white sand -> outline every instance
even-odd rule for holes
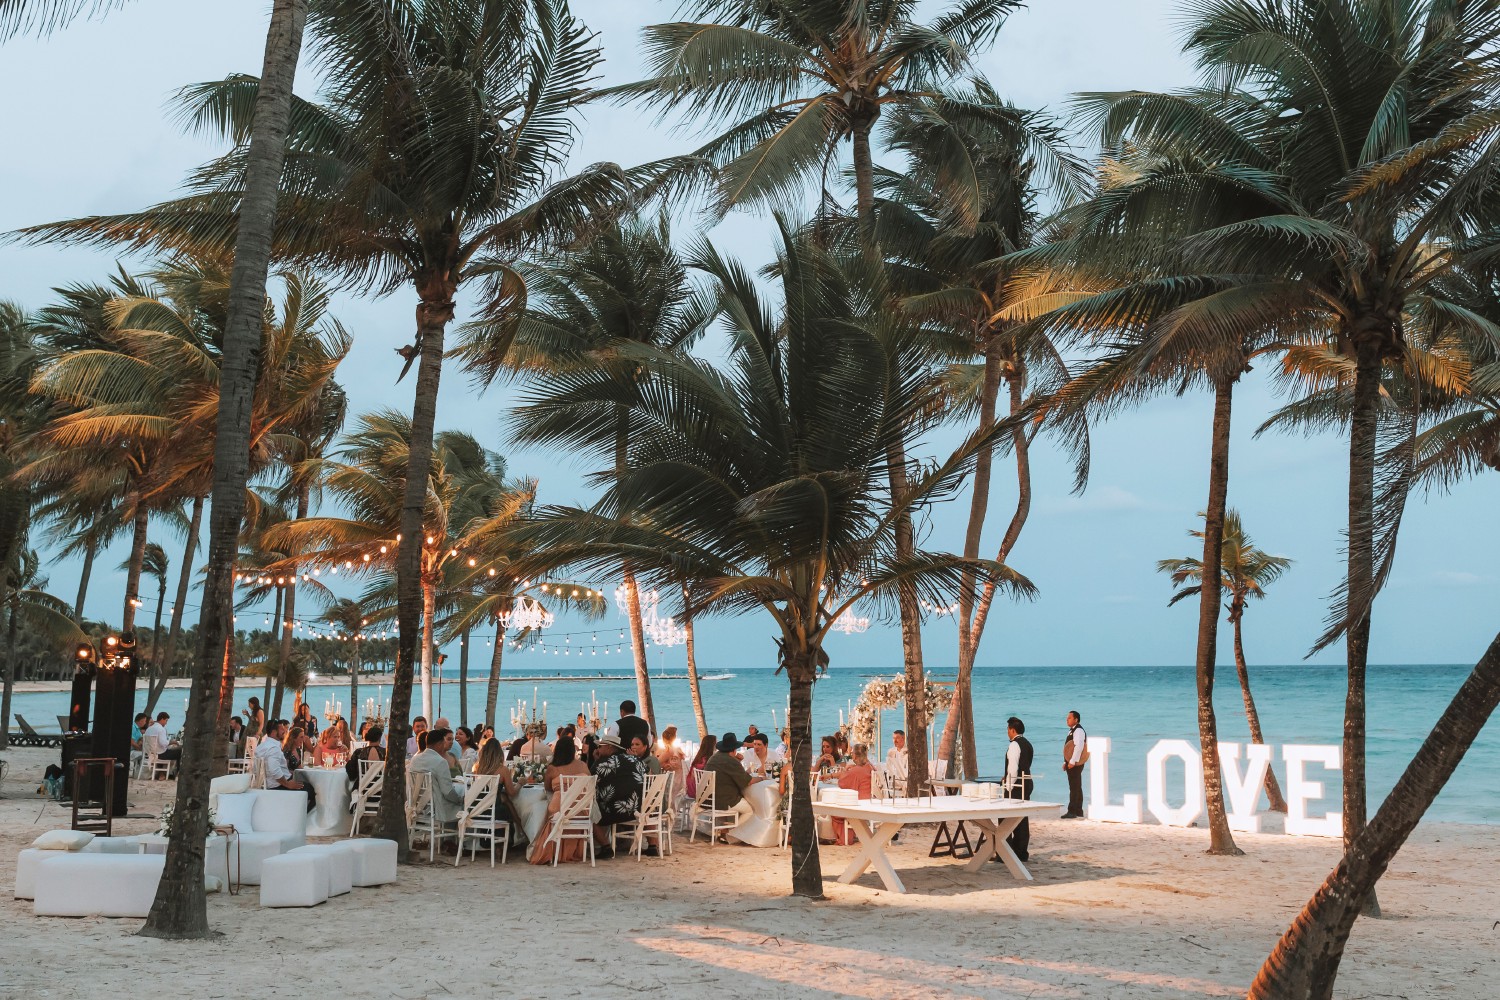
[[[210,896],[210,922],[225,936],[214,943],[165,942],[134,937],[137,920],[33,918],[29,904],[0,895],[0,997],[109,999],[114,992],[157,997],[419,998],[424,997],[604,998],[650,996],[705,1000],[747,997],[1100,998],[1241,996],[1278,935],[1336,860],[1336,843],[1268,835],[1238,837],[1246,858],[1207,858],[1204,831],[1057,821],[1033,824],[1031,884],[1016,882],[997,864],[972,877],[953,860],[928,860],[929,829],[910,827],[894,850],[908,895],[889,894],[871,873],[848,887],[835,881],[854,848],[823,848],[827,902],[790,898],[788,851],[680,843],[673,858],[601,862],[597,868],[422,864],[403,867],[398,885],[357,891],[311,910],[261,910],[254,886],[237,896]],[[1422,826],[1380,886],[1385,919],[1358,921],[1344,961],[1337,995],[1352,998],[1493,998],[1500,990],[1500,870],[1493,827]],[[16,853],[39,832],[68,825],[63,807],[35,795],[38,774],[52,753],[13,749],[0,803],[0,887],[12,885]],[[132,801],[140,811],[157,812],[171,785],[132,783]],[[151,819],[117,823],[116,834],[154,830]]]

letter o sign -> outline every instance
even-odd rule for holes
[[[1147,809],[1162,825],[1178,827],[1192,827],[1204,810],[1204,794],[1201,756],[1197,750],[1185,740],[1173,739],[1158,742],[1149,752],[1147,758]],[[1174,757],[1181,759],[1184,765],[1184,801],[1180,807],[1169,806],[1166,796],[1166,761]]]

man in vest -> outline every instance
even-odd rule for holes
[[[1088,756],[1085,731],[1081,725],[1081,716],[1075,711],[1070,711],[1066,717],[1068,732],[1064,748],[1064,768],[1069,788],[1069,798],[1067,810],[1063,815],[1063,819],[1084,819],[1082,778],[1083,768]]]
[[[1033,745],[1024,737],[1025,725],[1018,717],[1010,717],[1007,721],[1010,742],[1007,750],[1004,788],[1007,798],[1030,800],[1033,788],[1031,770],[1033,755]],[[1007,839],[1007,843],[1023,863],[1029,859],[1029,819],[1023,818]]]

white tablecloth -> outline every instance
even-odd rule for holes
[[[349,811],[351,791],[346,771],[342,768],[311,768],[302,768],[297,771],[298,780],[311,784],[315,791],[315,809],[307,815],[306,835],[318,837],[339,837],[348,836],[352,818]]]
[[[779,846],[780,840],[779,810],[782,798],[777,783],[772,780],[753,783],[747,790],[745,798],[752,805],[753,815],[738,826],[726,832],[727,837],[755,847],[769,848]]]
[[[539,839],[545,820],[549,796],[541,784],[522,786],[512,802],[528,841],[535,842]]]

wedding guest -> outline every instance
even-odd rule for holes
[[[904,730],[896,729],[892,735],[892,746],[888,751],[885,758],[885,777],[904,795],[908,776],[908,757]]]
[[[256,759],[264,771],[266,788],[272,790],[279,789],[299,791],[306,787],[309,800],[308,810],[312,808],[312,789],[296,780],[289,765],[283,749],[289,730],[289,724],[284,720],[277,720],[270,723],[265,738],[258,743],[255,752]]]
[[[454,732],[455,745],[454,750],[460,774],[472,772],[479,755],[479,749],[475,746],[472,732],[468,727],[460,726]]]
[[[765,776],[769,756],[767,747],[768,739],[764,734],[757,732],[747,736],[744,746],[744,752],[742,758],[742,764],[745,770],[753,776]]]
[[[1081,716],[1075,711],[1070,711],[1065,719],[1068,730],[1064,751],[1064,768],[1069,788],[1068,808],[1061,818],[1066,819],[1083,819],[1084,815],[1082,776],[1088,753],[1086,732],[1081,725]]]
[[[265,733],[266,721],[265,714],[257,697],[249,697],[246,712],[246,736],[259,737]]]
[[[384,732],[381,726],[370,725],[364,734],[367,738],[366,745],[356,750],[351,755],[346,765],[346,772],[351,782],[357,783],[359,779],[359,762],[363,760],[384,760],[384,753],[381,743]]]
[[[851,749],[852,762],[843,768],[837,783],[841,789],[856,789],[858,799],[870,799],[872,795],[872,784],[874,776],[874,770],[869,760],[867,747],[862,744],[855,744]],[[834,843],[851,843],[853,839],[846,831],[846,823],[842,818],[833,817]]]
[[[408,757],[414,757],[420,750],[417,740],[418,735],[428,730],[428,720],[423,716],[418,716],[412,720],[412,735],[408,738],[406,750]]]
[[[134,718],[130,743],[131,747],[130,761],[133,767],[144,758],[144,732],[150,725],[150,718],[147,713],[143,712],[137,714]]]
[[[594,759],[594,752],[598,743],[598,737],[593,733],[586,733],[583,739],[583,745],[579,752],[579,758],[592,774],[592,767]]]
[[[790,762],[790,735],[788,729],[784,728],[780,732],[780,740],[775,750],[776,755],[782,762]]]
[[[629,753],[639,761],[645,775],[658,775],[662,773],[662,768],[660,762],[655,755],[651,753],[651,745],[646,737],[636,736],[631,739],[628,749]]]
[[[338,737],[338,742],[347,751],[351,749],[353,741],[351,732],[347,722],[344,717],[338,716],[333,727]]]
[[[1030,742],[1024,737],[1025,727],[1023,721],[1016,717],[1010,717],[1007,721],[1007,730],[1010,741],[1006,756],[1006,768],[1003,786],[1007,798],[1030,800],[1033,789],[1031,770],[1034,750]],[[1029,818],[1023,818],[1007,838],[1007,842],[1022,862],[1029,859]],[[997,857],[991,860],[1001,860]]]
[[[294,770],[304,766],[303,757],[314,749],[312,742],[302,727],[296,726],[289,729],[285,738],[282,742],[282,751],[289,767]]]
[[[633,820],[640,806],[644,777],[644,765],[637,757],[627,752],[617,737],[606,734],[595,749],[596,802],[600,813],[594,825],[595,857],[602,860],[613,856],[613,850],[608,846],[610,828],[619,823]]]
[[[472,765],[472,773],[478,775],[492,775],[501,777],[503,786],[507,794],[513,797],[519,792],[519,786],[511,769],[506,766],[502,744],[497,741],[492,740],[485,744],[484,749],[478,752]]]
[[[705,764],[704,770],[715,775],[713,808],[717,810],[732,810],[736,815],[737,826],[749,819],[753,813],[751,805],[744,797],[750,785],[765,779],[751,776],[734,754],[742,745],[734,732],[726,732],[717,742],[715,751]],[[719,836],[721,842],[726,842],[721,832]]]
[[[510,743],[506,754],[507,760],[513,760],[520,756],[522,747],[524,747],[527,741],[527,737],[523,736],[514,740]]]
[[[318,736],[318,726],[307,702],[302,702],[296,708],[292,722],[293,728],[301,728],[310,738]]]
[[[543,724],[535,723],[528,726],[526,730],[528,738],[521,748],[520,753],[524,757],[544,758],[551,754],[551,749],[545,741],[546,732]]]
[[[656,754],[662,771],[676,775],[680,774],[685,757],[685,753],[677,740],[677,726],[667,726],[662,733],[662,744]]]
[[[575,723],[575,733],[582,733],[589,730],[587,718],[583,713],[579,713],[576,718]]]
[[[228,729],[227,736],[230,746],[229,757],[234,758],[241,756],[240,748],[243,743],[245,734],[245,727],[241,718],[236,715],[231,718]]]
[[[409,766],[411,773],[428,773],[431,787],[434,817],[440,823],[447,825],[456,822],[464,801],[463,783],[453,781],[448,755],[452,742],[452,731],[441,728],[435,728],[426,732],[426,747],[415,755]]]
[[[170,719],[169,713],[159,712],[156,721],[145,730],[142,736],[142,749],[148,757],[153,756],[160,760],[173,761],[181,760],[181,746],[170,739],[167,730],[167,724]]]
[[[747,735],[745,741],[748,744],[759,732],[758,727],[754,724],[749,724],[747,727]]]
[[[564,742],[555,747],[552,762],[544,771],[544,788],[550,795],[548,806],[542,829],[544,833],[534,844],[527,861],[535,865],[550,864],[557,846],[555,842],[542,846],[546,840],[545,831],[550,830],[555,816],[560,812],[562,796],[560,779],[565,776],[586,777],[589,773],[589,767],[577,756],[576,749],[572,743]],[[558,860],[560,864],[584,860],[585,846],[581,840],[569,840],[564,842]]]
[[[627,745],[630,738],[637,734],[645,736],[649,739],[651,735],[649,725],[646,720],[635,714],[637,705],[631,700],[627,699],[620,703],[621,717],[606,730],[606,734],[617,736],[622,746]]]
[[[840,764],[837,740],[832,736],[824,736],[821,741],[821,747],[819,755],[814,761],[812,766],[814,771],[825,777],[836,777]]]
[[[368,733],[372,728],[376,728],[373,720],[369,719],[364,719],[359,726],[359,739],[363,742],[371,742],[368,737]]]
[[[695,772],[705,768],[707,762],[715,753],[717,741],[715,735],[705,735],[689,767],[686,782],[686,792],[689,797],[696,797],[697,791],[696,787]]]
[[[313,756],[314,765],[320,767],[335,767],[342,763],[347,755],[343,748],[337,743],[337,732],[333,727],[329,727],[319,736]]]

